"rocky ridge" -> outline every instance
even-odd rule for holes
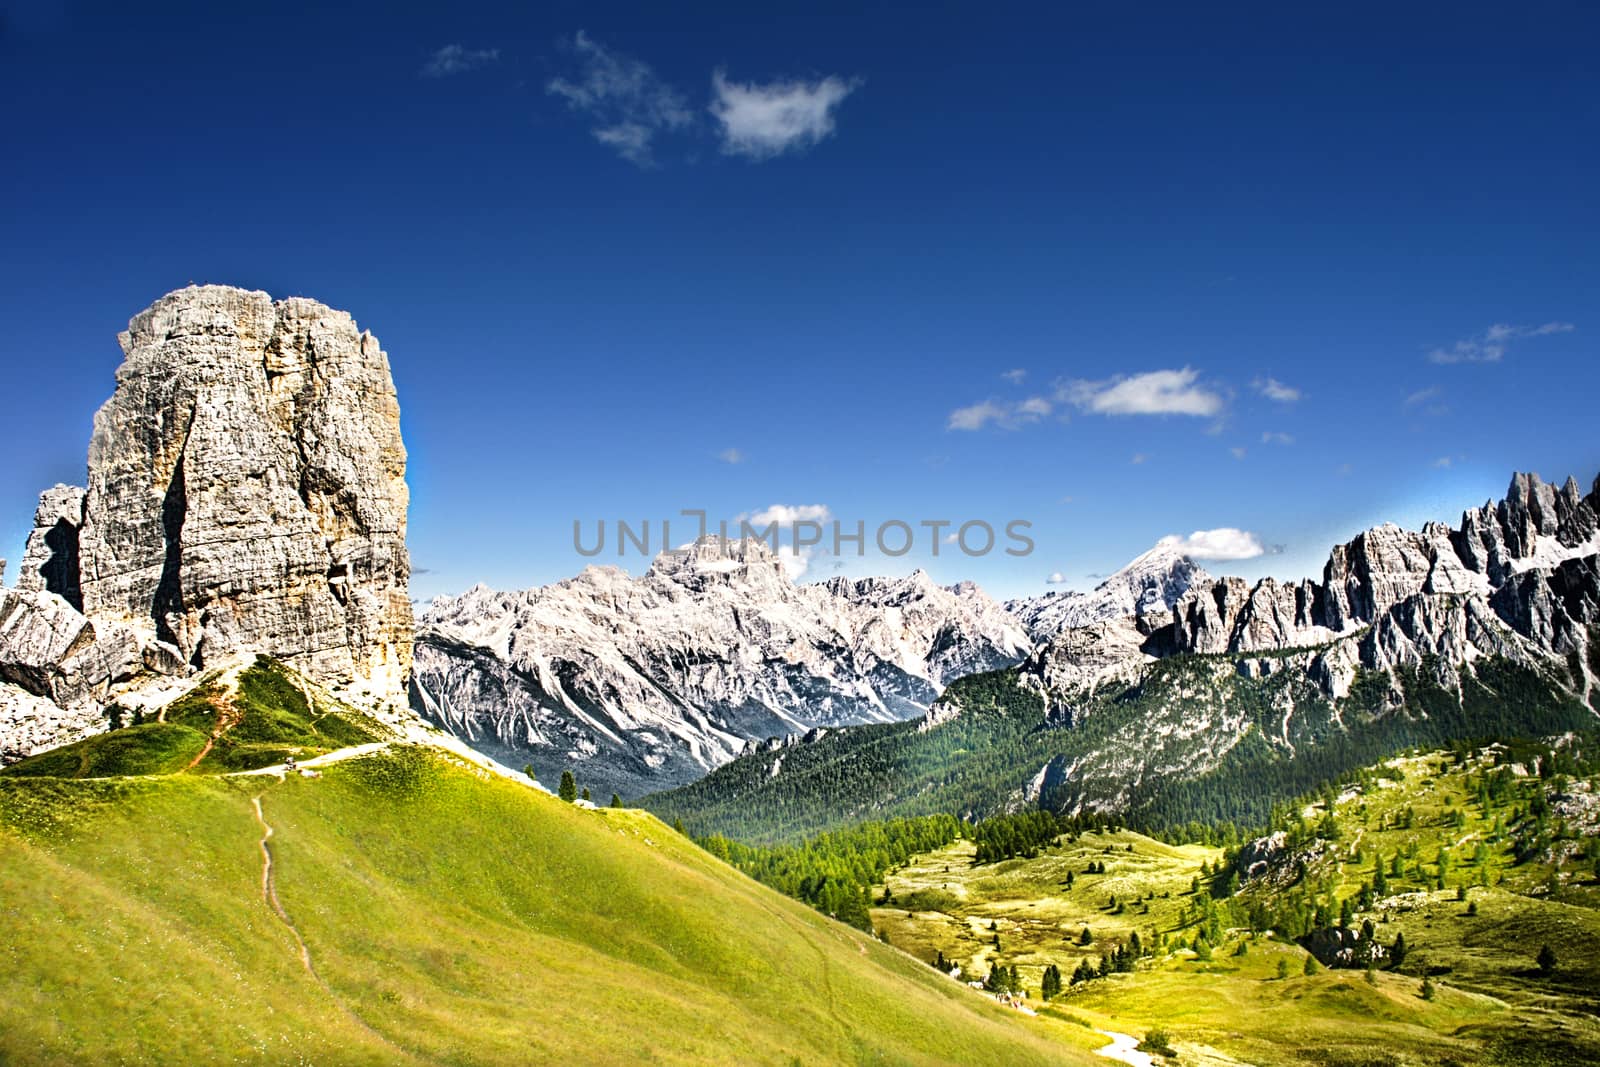
[[[1003,607],[1022,623],[1036,644],[1045,644],[1065,631],[1120,619],[1167,616],[1192,587],[1210,584],[1212,577],[1170,544],[1162,542],[1134,559],[1089,592],[1053,591],[1037,597],[1009,600]]]
[[[1173,609],[1172,647],[1175,651],[1230,655],[1315,647],[1302,664],[1333,698],[1346,695],[1357,668],[1375,671],[1431,663],[1441,686],[1457,688],[1460,669],[1482,656],[1497,656],[1528,665],[1578,655],[1581,695],[1586,701],[1594,682],[1587,664],[1588,626],[1600,621],[1600,577],[1600,477],[1586,497],[1570,477],[1559,490],[1533,474],[1515,474],[1504,500],[1465,512],[1458,530],[1435,522],[1414,533],[1387,523],[1333,549],[1320,580],[1284,584],[1269,578],[1251,585],[1235,578],[1194,587]]]
[[[637,579],[616,568],[590,567],[574,578],[545,587],[507,594],[481,587],[431,602],[419,619],[412,704],[425,716],[510,764],[529,762],[549,776],[572,761],[586,782],[629,795],[691,781],[761,742],[822,727],[901,720],[922,715],[948,681],[965,674],[1007,666],[1029,653],[1030,641],[1010,615],[970,583],[943,588],[921,571],[901,579],[843,579],[796,587],[764,542],[706,540],[678,553],[663,554]]]
[[[1478,708],[1510,669],[1571,709],[1600,709],[1600,534],[1600,479],[1586,496],[1571,479],[1558,489],[1529,474],[1515,475],[1504,500],[1466,511],[1458,528],[1432,522],[1418,532],[1382,525],[1332,549],[1320,580],[1246,582],[1232,577],[1196,582],[1166,615],[1145,613],[1064,630],[1018,668],[1018,682],[1043,695],[1050,721],[1071,725],[1131,699],[1144,709],[1138,721],[1120,722],[1097,749],[1040,765],[1021,796],[1116,811],[1144,781],[1197,776],[1216,766],[1251,733],[1285,757],[1347,731],[1363,731],[1375,715],[1427,716],[1423,689]]]
[[[348,685],[380,702],[402,702],[411,662],[412,618],[404,537],[408,497],[397,401],[386,354],[347,314],[299,297],[274,302],[266,293],[203,285],[170,293],[133,319],[119,338],[124,357],[114,394],[95,416],[85,487],[55,486],[42,494],[15,588],[0,590],[0,759],[10,759],[105,728],[109,704],[138,705],[142,688],[162,678],[180,678],[246,651],[269,652],[321,683]]]

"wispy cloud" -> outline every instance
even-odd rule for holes
[[[766,84],[740,83],[728,80],[723,71],[713,73],[713,99],[709,109],[720,125],[723,153],[761,160],[812,147],[833,133],[835,126],[834,112],[843,101],[861,82],[830,76],[815,80],[778,81]]]
[[[1234,459],[1239,460],[1243,460],[1247,454],[1246,448],[1242,446],[1235,446],[1229,450]]]
[[[1263,433],[1260,441],[1264,444],[1291,445],[1295,442],[1292,435],[1286,433],[1269,431]]]
[[[1028,372],[1024,369],[1017,368],[1005,371],[999,376],[1014,385],[1020,385],[1025,379]]]
[[[1050,400],[1041,396],[1034,396],[1017,403],[1004,402],[991,399],[953,410],[947,418],[947,430],[978,431],[992,424],[998,428],[1011,430],[1038,421],[1052,413],[1054,406]]]
[[[500,55],[499,49],[469,49],[460,44],[451,44],[440,48],[430,56],[419,72],[422,77],[437,78],[469,72],[497,62]]]
[[[745,457],[740,449],[731,447],[721,451],[717,454],[717,458],[723,462],[728,464],[735,465],[742,463]]]
[[[1082,380],[1063,383],[1057,396],[1085,411],[1107,415],[1166,415],[1213,416],[1220,412],[1225,402],[1220,394],[1198,384],[1199,372],[1189,367],[1175,370],[1161,370],[1096,382]]]
[[[758,530],[774,522],[786,527],[795,522],[826,522],[832,515],[830,508],[823,504],[790,505],[782,504],[775,504],[760,510],[739,515],[735,521],[747,521]]]
[[[1553,321],[1536,326],[1524,326],[1505,324],[1493,324],[1482,334],[1457,341],[1449,348],[1435,347],[1426,354],[1429,361],[1439,364],[1498,362],[1503,358],[1511,342],[1515,340],[1573,332],[1575,325],[1569,322]]]
[[[1449,414],[1450,407],[1443,401],[1444,391],[1442,387],[1435,385],[1414,391],[1406,396],[1402,402],[1402,406],[1405,410],[1415,412],[1427,417],[1437,417]]]
[[[1047,584],[1055,585],[1066,584],[1068,580],[1062,572],[1057,571],[1050,574],[1046,580]]]
[[[1251,384],[1254,390],[1267,398],[1280,403],[1292,403],[1301,399],[1303,394],[1300,389],[1284,384],[1271,377],[1256,378]]]
[[[1139,452],[1141,453],[1136,453],[1131,457],[1130,462],[1133,465],[1142,465],[1147,462],[1148,457],[1145,453]]]
[[[1257,534],[1240,529],[1223,527],[1210,530],[1196,530],[1186,536],[1170,535],[1161,539],[1157,544],[1173,548],[1185,555],[1197,560],[1220,561],[1242,560],[1258,557],[1267,552]]]
[[[617,152],[624,159],[641,167],[654,166],[654,142],[660,134],[690,127],[695,117],[684,96],[657,76],[648,64],[607,48],[580,30],[570,42],[570,50],[578,60],[578,69],[572,77],[556,77],[547,84],[547,92],[564,99],[570,108],[593,121],[591,131],[596,140]]]

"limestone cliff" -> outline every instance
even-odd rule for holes
[[[381,699],[402,700],[411,669],[412,625],[405,532],[408,497],[397,401],[386,354],[347,314],[299,297],[274,302],[266,293],[206,285],[170,293],[133,319],[119,338],[124,356],[112,397],[95,416],[85,488],[58,486],[43,493],[16,587],[0,605],[0,680],[78,714],[62,716],[81,732],[83,705],[109,701],[115,688],[150,674],[200,670],[238,652],[268,651],[324,684],[351,684]],[[22,755],[0,719],[0,755]],[[8,705],[39,709],[12,693]]]

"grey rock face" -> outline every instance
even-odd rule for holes
[[[1146,722],[1144,737],[1126,736],[1119,743],[1153,753],[1186,752],[1188,774],[1213,763],[1243,737],[1231,677],[1245,679],[1270,700],[1274,722],[1261,737],[1288,755],[1304,744],[1318,744],[1319,731],[1344,727],[1338,703],[1351,695],[1362,672],[1389,672],[1388,694],[1369,693],[1378,713],[1406,705],[1406,674],[1419,670],[1425,683],[1461,692],[1484,658],[1496,658],[1530,670],[1592,708],[1600,708],[1600,650],[1592,647],[1600,630],[1600,540],[1595,519],[1600,494],[1581,495],[1571,479],[1558,491],[1531,475],[1517,475],[1504,502],[1467,511],[1458,530],[1433,522],[1417,533],[1383,525],[1333,549],[1321,581],[1215,579],[1196,584],[1173,606],[1167,624],[1151,613],[1064,630],[1018,670],[1040,686],[1047,706],[1076,720],[1093,712],[1095,694],[1147,686],[1159,659],[1180,652],[1215,658],[1194,664],[1190,680],[1161,705],[1161,721]],[[1089,763],[1073,768],[1075,776],[1115,778],[1121,769]]]
[[[128,627],[109,622],[93,623],[54,593],[7,589],[0,591],[0,679],[64,707],[104,698],[113,684],[133,678],[143,670],[143,650],[138,636]]]
[[[0,680],[60,708],[61,732],[42,728],[38,704],[9,693],[10,729],[0,722],[0,758],[23,754],[42,736],[61,742],[94,727],[99,706],[150,676],[200,669],[241,651],[267,651],[321,683],[350,683],[380,698],[402,700],[411,665],[413,627],[404,536],[408,498],[398,408],[386,354],[347,314],[301,298],[273,302],[265,293],[208,285],[170,293],[133,319],[119,338],[124,355],[114,394],[95,416],[86,488],[57,486],[42,494],[16,590],[0,593]]]
[[[547,778],[577,760],[586,782],[629,795],[685,783],[736,757],[750,742],[839,725],[920,717],[948,681],[959,675],[1006,666],[1029,652],[1027,637],[1002,609],[973,586],[942,587],[920,572],[902,579],[833,580],[815,585],[794,586],[763,542],[709,542],[681,554],[663,555],[638,579],[614,568],[589,568],[574,579],[515,594],[478,589],[435,600],[420,617],[412,704],[423,714],[514,766],[531,761]]]
[[[1343,696],[1357,669],[1382,670],[1434,661],[1439,683],[1452,688],[1459,684],[1458,668],[1481,656],[1501,656],[1526,665],[1586,648],[1589,626],[1600,620],[1600,539],[1596,517],[1600,494],[1581,495],[1572,478],[1559,490],[1530,474],[1516,474],[1503,501],[1466,512],[1457,531],[1435,522],[1414,533],[1385,524],[1333,549],[1321,581],[1282,584],[1268,578],[1253,585],[1232,577],[1194,588],[1173,608],[1173,645],[1179,651],[1216,655],[1319,646],[1307,669],[1330,696]]]
[[[12,762],[25,756],[76,740],[105,728],[105,719],[98,705],[91,704],[73,708],[63,708],[50,700],[8,683],[0,682],[0,764]]]
[[[80,584],[79,539],[84,509],[84,490],[78,487],[58,485],[43,492],[35,515],[34,528],[27,541],[18,579],[18,589],[32,591],[46,591],[58,594],[79,612],[83,607]]]
[[[242,648],[268,649],[316,679],[359,679],[381,692],[402,692],[409,669],[412,619],[407,588],[405,453],[388,361],[372,334],[360,332],[349,315],[298,297],[275,303],[264,293],[210,286],[173,292],[134,319],[120,339],[125,355],[115,394],[96,416],[79,544],[83,608],[88,616],[124,621],[174,646],[196,666]]]

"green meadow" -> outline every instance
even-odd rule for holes
[[[1129,831],[1066,834],[1034,857],[975,865],[973,842],[962,840],[894,870],[874,892],[873,922],[892,943],[927,961],[941,953],[969,979],[983,980],[993,968],[1016,966],[1033,1005],[1049,1016],[1138,1035],[1164,1030],[1181,1063],[1323,1064],[1356,1067],[1444,1064],[1576,1064],[1600,1061],[1600,888],[1582,832],[1549,820],[1538,839],[1532,815],[1539,795],[1582,799],[1593,783],[1544,780],[1507,770],[1500,801],[1480,804],[1492,759],[1437,753],[1389,762],[1361,776],[1360,782],[1297,814],[1307,828],[1308,846],[1286,854],[1273,878],[1247,881],[1231,896],[1214,888],[1224,877],[1224,850],[1198,845],[1172,846]],[[1369,920],[1380,945],[1402,936],[1409,949],[1400,966],[1307,971],[1308,951],[1264,922],[1242,918],[1322,907],[1335,917],[1348,899],[1354,928]],[[1146,954],[1127,971],[1072,983],[1046,1007],[1039,997],[1045,967],[1055,965],[1064,977],[1131,942],[1136,934]],[[1391,875],[1369,908],[1359,906],[1380,853]],[[1209,914],[1219,915],[1220,937],[1197,946]],[[1559,962],[1542,974],[1536,957],[1549,944]]]
[[[1028,1020],[939,975],[916,960],[753,882],[642,811],[583,810],[428,747],[396,746],[328,767],[319,779],[181,774],[84,780],[6,773],[0,783],[0,1062],[8,1064],[113,1063],[429,1063],[1052,1064],[1084,1062],[1101,1039],[1061,1020]],[[264,826],[270,826],[271,880],[264,884]]]

